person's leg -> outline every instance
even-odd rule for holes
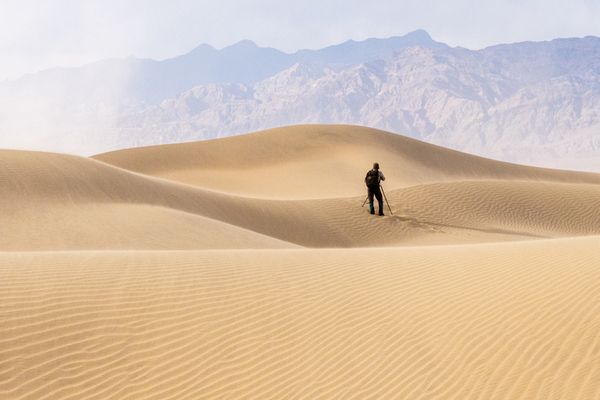
[[[377,188],[377,191],[375,192],[375,196],[377,199],[378,203],[379,215],[384,215],[384,211],[383,206],[384,206],[383,201],[383,197],[380,188]]]
[[[372,188],[369,187],[368,190],[368,196],[369,204],[370,214],[375,214],[374,201],[374,193],[372,189]]]

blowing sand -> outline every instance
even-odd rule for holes
[[[522,399],[600,399],[600,175],[532,168],[483,159],[374,130],[347,126],[296,126],[220,140],[126,150],[87,158],[45,153],[0,150],[0,399],[114,399],[283,398]],[[379,161],[388,179],[385,186],[395,216],[372,217],[360,206],[364,198],[362,179],[372,161]]]

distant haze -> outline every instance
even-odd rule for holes
[[[272,0],[238,1],[131,0],[126,2],[57,0],[51,2],[0,0],[0,148],[57,151],[88,155],[125,147],[207,139],[285,125],[305,123],[355,124],[379,128],[456,149],[497,159],[555,167],[600,170],[600,23],[600,1],[444,1],[438,0],[281,2]]]
[[[600,35],[600,2],[593,0],[531,0],[527,1],[485,0],[349,0],[286,2],[271,0],[240,1],[236,0],[127,0],[89,0],[85,1],[65,0],[44,1],[32,0],[1,0],[0,6],[0,80],[16,78],[24,74],[55,66],[73,66],[105,58],[133,56],[144,58],[164,59],[185,53],[202,42],[221,48],[244,39],[250,39],[262,46],[273,47],[289,52],[304,48],[320,48],[350,39],[361,40],[371,37],[388,37],[423,28],[438,40],[453,45],[475,49],[494,44],[530,40],[547,40],[559,37],[582,37],[588,35]]]

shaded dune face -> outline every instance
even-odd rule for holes
[[[124,150],[87,158],[40,152],[0,151],[0,399],[122,399],[281,398],[524,399],[600,399],[600,249],[600,175],[529,167],[487,160],[372,129],[350,126],[311,125],[280,128],[228,139]],[[362,178],[375,160],[386,174],[385,190],[394,216],[372,217],[361,205],[366,194]]]

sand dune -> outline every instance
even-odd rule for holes
[[[600,184],[600,174],[563,171],[528,167],[491,160],[443,148],[398,135],[364,127],[337,125],[302,125],[269,130],[252,134],[209,141],[138,148],[107,153],[95,156],[98,160],[127,169],[220,191],[261,198],[316,198],[358,196],[364,192],[363,176],[374,161],[378,161],[390,179],[385,183],[388,190],[429,183],[468,180],[505,179]]]
[[[526,167],[483,159],[379,131],[352,126],[295,126],[213,141],[124,150],[88,158],[37,152],[0,150],[0,399],[39,399],[358,398],[447,399],[600,399],[600,249],[600,175]],[[364,209],[363,173],[377,159],[388,176],[385,186],[394,216],[373,217]]]
[[[90,159],[46,153],[6,151],[1,153],[0,188],[5,194],[0,201],[5,212],[0,217],[3,240],[0,249],[14,251],[51,250],[267,248],[304,246],[309,247],[355,247],[412,244],[452,244],[600,234],[600,185],[588,183],[561,183],[567,172],[544,170],[546,180],[537,180],[540,170],[502,164],[507,168],[518,168],[514,179],[463,180],[419,185],[388,191],[388,197],[396,215],[379,220],[371,218],[361,206],[364,198],[355,196],[320,199],[263,199],[234,195],[132,172]],[[581,178],[592,182],[595,175],[581,174]],[[389,181],[394,182],[394,169],[388,171]]]
[[[1,250],[22,251],[113,249],[181,249],[222,248],[281,248],[298,246],[216,219],[207,218],[203,215],[219,214],[219,194],[205,201],[203,191],[135,174],[84,158],[58,154],[12,151],[2,151],[0,155],[0,189],[3,194],[0,203],[4,211],[0,217]]]
[[[289,250],[214,252],[130,252],[11,254],[0,255],[0,299],[3,323],[0,338],[0,399],[106,399],[295,398],[512,399],[592,399],[600,397],[600,286],[598,237],[484,245],[396,249],[346,250]]]

